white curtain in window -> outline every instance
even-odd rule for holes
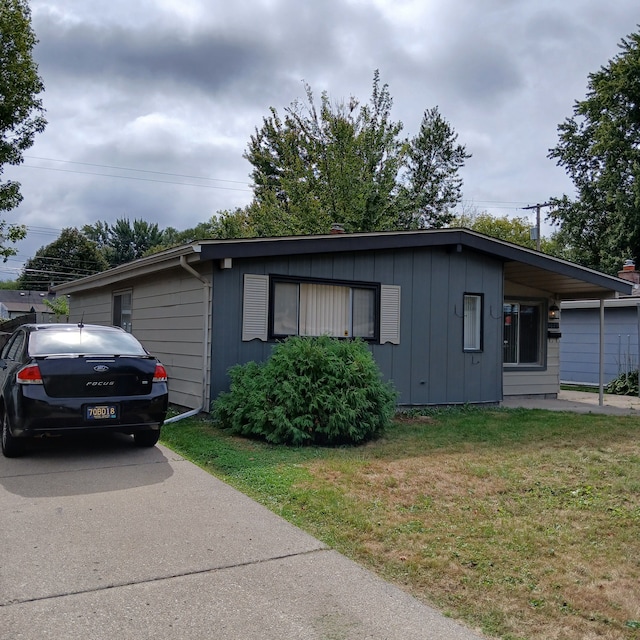
[[[300,283],[300,310],[299,335],[312,336],[329,335],[335,337],[343,337],[350,336],[349,299],[350,290],[348,287],[305,283]]]
[[[474,295],[464,295],[464,349],[477,350],[481,349],[481,300],[480,296]]]

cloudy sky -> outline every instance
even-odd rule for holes
[[[303,80],[319,95],[325,89],[335,102],[354,96],[367,101],[375,68],[394,99],[393,118],[404,122],[404,135],[416,135],[424,110],[437,105],[473,156],[464,169],[464,204],[499,215],[536,217],[524,208],[573,189],[566,176],[546,154],[557,141],[557,125],[572,113],[573,102],[584,97],[589,75],[618,53],[619,40],[638,29],[640,10],[638,0],[260,0],[31,0],[33,26],[39,41],[35,54],[44,84],[48,126],[28,152],[23,166],[6,169],[5,176],[22,182],[24,203],[6,218],[28,225],[28,238],[18,245],[19,255],[0,266],[0,279],[15,279],[23,262],[42,246],[55,240],[63,228],[126,217],[184,229],[211,218],[218,211],[245,205],[250,201],[249,164],[241,157],[251,134],[272,105],[281,111],[295,99],[304,97]]]

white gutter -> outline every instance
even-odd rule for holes
[[[207,382],[207,363],[209,359],[208,348],[209,326],[209,322],[211,307],[211,291],[212,287],[211,283],[192,267],[187,263],[185,255],[180,255],[180,266],[200,281],[203,285],[203,359],[202,382],[202,395],[201,404],[199,408],[192,410],[165,420],[165,424],[174,423],[183,419],[195,416],[205,409],[207,402],[206,394]],[[199,247],[193,249],[197,252]]]

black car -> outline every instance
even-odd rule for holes
[[[0,353],[0,418],[2,430],[2,452],[7,458],[22,454],[27,438],[38,435],[103,430],[132,434],[136,445],[150,448],[157,443],[168,406],[167,374],[163,365],[147,352],[135,337],[119,327],[78,324],[24,324],[11,335]]]

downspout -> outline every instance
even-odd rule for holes
[[[170,418],[165,420],[165,424],[175,423],[183,419],[195,416],[205,410],[206,403],[207,375],[207,364],[209,356],[208,350],[209,322],[211,307],[211,297],[210,295],[212,287],[211,283],[187,263],[185,255],[180,255],[180,265],[203,284],[203,356],[202,379],[202,397],[200,407]],[[199,250],[199,245],[195,250]]]

